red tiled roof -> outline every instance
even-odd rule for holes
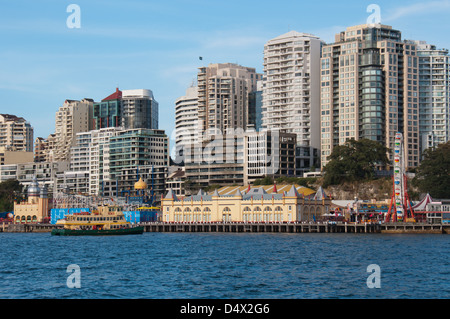
[[[120,99],[122,98],[122,91],[120,91],[117,87],[115,92],[104,99],[101,101],[104,101]]]

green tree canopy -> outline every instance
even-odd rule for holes
[[[415,178],[413,180],[413,185],[419,188],[420,191],[424,193],[428,193],[433,197],[443,199],[450,199],[450,141],[433,149],[428,149],[424,151],[424,158],[420,165],[417,169]]]
[[[13,211],[14,207],[14,201],[15,197],[19,197],[16,199],[20,200],[22,185],[16,180],[7,180],[0,183],[0,212],[8,212]]]
[[[353,139],[348,141],[343,145],[335,146],[329,158],[330,160],[324,169],[324,187],[331,185],[336,185],[344,182],[366,180],[373,179],[376,165],[385,166],[388,162],[387,154],[388,150],[384,145],[378,142],[366,139],[356,140]]]

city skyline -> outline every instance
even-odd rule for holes
[[[0,66],[0,93],[3,98],[0,113],[10,113],[25,118],[34,127],[34,137],[46,137],[55,130],[55,113],[66,99],[80,100],[90,98],[97,102],[114,92],[117,86],[120,90],[137,89],[151,89],[160,105],[160,129],[164,129],[171,140],[171,149],[174,145],[175,102],[196,79],[199,67],[207,66],[211,63],[234,63],[255,68],[257,72],[262,73],[264,44],[269,40],[292,30],[312,34],[319,37],[327,43],[333,43],[335,34],[353,25],[365,24],[371,13],[366,10],[373,1],[352,1],[342,4],[332,2],[308,3],[285,1],[278,2],[276,8],[266,1],[256,3],[242,2],[212,3],[205,1],[173,1],[169,3],[151,3],[140,1],[98,1],[94,4],[84,1],[77,1],[80,11],[80,28],[69,28],[66,22],[71,13],[65,10],[71,3],[47,0],[39,4],[29,1],[19,1],[2,5],[0,31],[5,45],[0,53],[3,62]],[[401,31],[403,40],[422,40],[441,48],[450,48],[450,43],[444,33],[448,22],[443,19],[450,11],[450,1],[399,1],[394,4],[386,1],[377,1],[381,11],[381,22]]]

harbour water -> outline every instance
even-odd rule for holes
[[[228,299],[398,299],[450,299],[450,235],[428,235],[332,234],[264,234],[146,233],[142,235],[101,237],[58,237],[45,233],[0,233],[0,298],[7,299]],[[368,265],[379,265],[380,288],[369,288],[367,282],[369,276]],[[69,288],[66,281],[72,273],[67,271],[68,265],[79,265],[79,288]]]

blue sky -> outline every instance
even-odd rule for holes
[[[0,0],[0,113],[9,113],[27,118],[35,129],[35,136],[45,137],[54,132],[54,114],[66,99],[91,98],[98,101],[114,92],[116,87],[123,89],[150,88],[160,105],[160,126],[171,137],[174,127],[174,102],[196,78],[197,68],[212,63],[223,63],[230,62],[255,68],[262,73],[263,46],[268,40],[291,30],[317,35],[327,42],[333,42],[335,32],[344,31],[346,27],[365,23],[370,14],[366,10],[369,4],[377,4],[381,9],[381,22],[402,31],[403,39],[424,40],[441,48],[450,48],[450,0],[423,1],[363,1],[359,0],[347,1],[229,0],[225,1],[209,0],[169,0],[165,1],[123,0],[103,0],[97,1],[65,0],[16,0],[12,1]],[[65,10],[71,3],[79,5],[81,12],[81,29],[69,29],[65,22],[70,14]]]

